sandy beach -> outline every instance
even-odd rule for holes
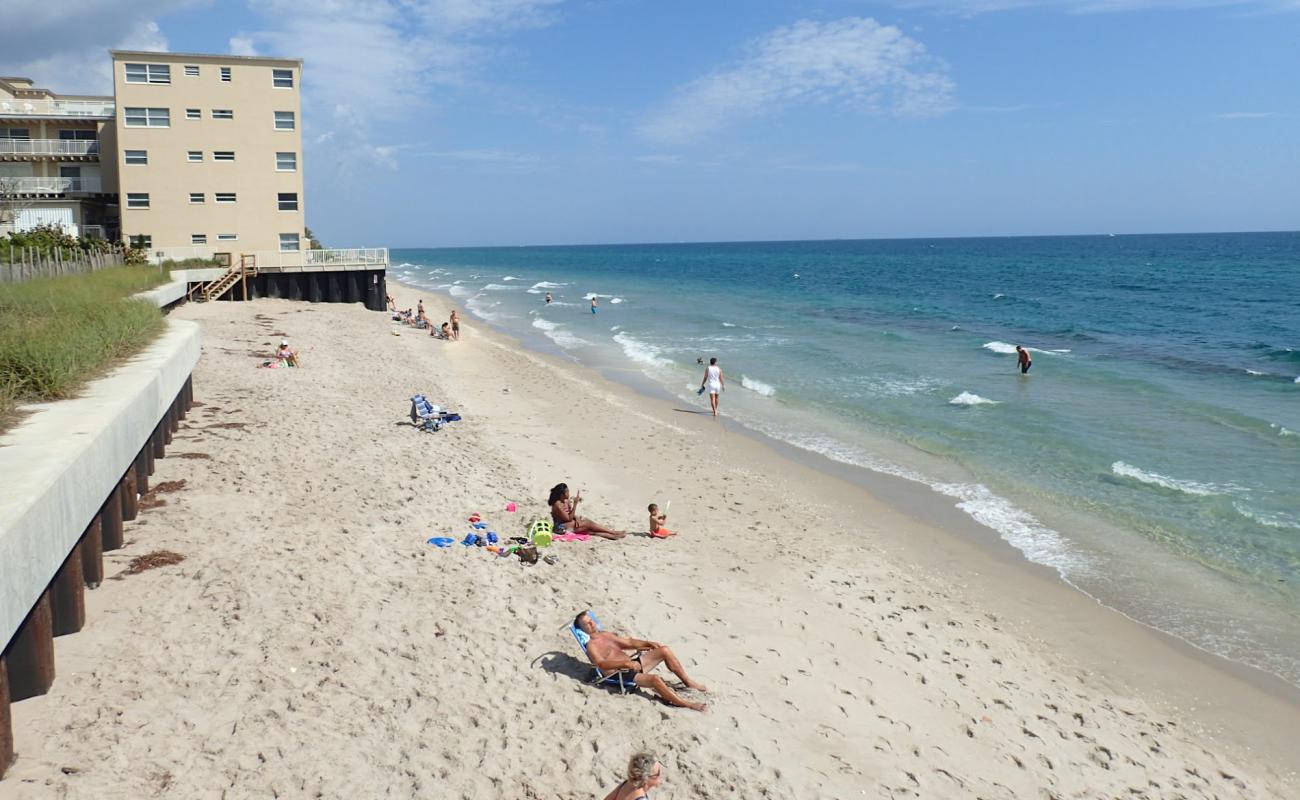
[[[172,314],[203,326],[204,352],[193,379],[197,404],[151,482],[167,487],[127,529],[128,547],[105,556],[107,574],[120,574],[131,558],[162,548],[184,555],[184,562],[109,581],[87,596],[87,629],[57,641],[58,677],[51,693],[13,706],[18,760],[0,787],[0,798],[247,797],[601,798],[619,782],[629,754],[649,748],[666,766],[658,798],[1284,798],[1300,796],[1296,693],[1222,663],[1111,612],[1010,552],[975,540],[949,502],[919,487],[912,497],[881,497],[693,409],[641,395],[574,364],[536,353],[466,317],[462,342],[444,343],[361,307],[261,300],[184,306]],[[708,691],[703,714],[584,685],[591,670],[564,626],[588,607],[611,629],[669,644]],[[634,532],[621,542],[556,543],[558,563],[527,566],[471,548],[426,545],[432,536],[463,538],[476,511],[500,534],[516,535],[545,510],[546,491],[561,480],[584,491],[583,515]],[[405,416],[415,391],[465,417],[437,434],[415,431]],[[302,352],[302,369],[256,369],[282,335]],[[669,503],[672,540],[645,537],[647,502]],[[416,290],[391,285],[401,307],[415,305]],[[422,293],[435,319],[449,303]]]

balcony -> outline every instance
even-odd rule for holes
[[[63,177],[12,177],[0,176],[0,195],[40,195],[78,193],[102,193],[102,182],[100,177],[83,177],[79,178]]]
[[[109,100],[89,100],[9,99],[0,101],[0,118],[24,118],[31,119],[54,118],[104,119],[112,119],[115,112],[115,104]]]
[[[99,142],[94,140],[28,139],[6,139],[0,139],[0,158],[51,157],[97,157],[99,153]]]
[[[219,242],[214,245],[150,248],[150,258],[155,264],[168,259],[179,261],[191,258],[212,259],[215,253],[231,253],[236,263],[240,254],[256,256],[256,267],[259,272],[319,272],[386,269],[389,262],[388,248],[327,249],[290,251],[245,251],[240,249],[237,242]]]

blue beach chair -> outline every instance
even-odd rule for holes
[[[444,425],[440,410],[436,410],[421,393],[411,397],[411,406],[410,415],[413,425],[424,431],[431,432],[437,431]]]
[[[593,664],[594,677],[588,681],[588,685],[601,685],[615,687],[623,694],[636,689],[634,672],[626,670],[607,675]],[[576,627],[571,620],[567,627],[577,642],[585,658],[590,659],[585,649],[590,638],[586,633]],[[590,616],[597,629],[602,629],[601,624],[592,611],[585,612]]]

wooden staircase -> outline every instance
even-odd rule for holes
[[[202,297],[205,302],[219,299],[227,293],[235,284],[257,275],[256,256],[252,255],[241,255],[237,264],[232,264],[222,276],[204,286],[199,290]],[[247,298],[247,290],[243,296]]]

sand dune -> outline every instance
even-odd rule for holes
[[[1014,564],[1001,564],[834,478],[783,459],[760,443],[705,418],[678,412],[467,324],[464,342],[443,344],[361,308],[268,301],[187,306],[174,313],[204,325],[204,356],[194,377],[197,406],[153,479],[187,482],[128,528],[129,547],[111,556],[113,574],[133,555],[164,547],[187,556],[183,563],[108,582],[91,595],[87,631],[58,641],[59,677],[50,696],[15,705],[19,757],[0,797],[270,797],[591,798],[613,788],[630,752],[647,746],[661,755],[668,780],[655,798],[1095,798],[1255,798],[1296,796],[1293,762],[1266,747],[1270,734],[1300,720],[1294,708],[1187,656],[1135,626]],[[585,516],[644,532],[646,502],[671,500],[675,539],[556,544],[559,564],[530,567],[458,545],[442,551],[424,543],[431,535],[465,536],[467,515],[480,511],[500,534],[518,534],[558,480],[585,490]],[[563,625],[588,606],[612,628],[669,643],[711,692],[702,715],[583,685],[589,671]],[[435,435],[405,425],[407,398],[417,390],[466,417]],[[267,350],[283,334],[304,351],[302,370],[260,370],[250,352]],[[1220,711],[1194,710],[1183,701],[1209,691]]]

